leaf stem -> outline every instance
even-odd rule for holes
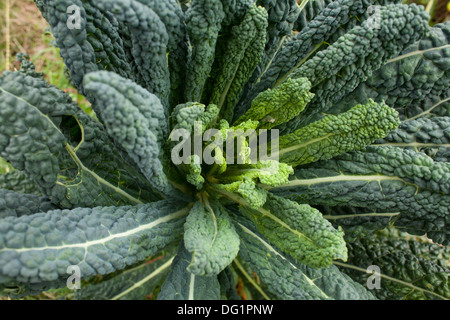
[[[267,300],[271,300],[270,298],[262,289],[250,276],[244,268],[239,262],[236,258],[234,261],[233,261],[236,266],[250,283],[254,286],[257,291]]]
[[[405,286],[413,289],[416,290],[433,295],[441,299],[445,300],[449,300],[449,299],[445,297],[431,291],[424,289],[423,289],[412,284],[392,277],[383,274],[379,274],[380,277],[390,281],[398,283]],[[343,267],[366,273],[368,273],[367,270],[356,266],[336,261],[334,261],[333,264]]]
[[[119,294],[110,299],[113,300],[117,300],[129,293],[137,288],[141,287],[144,283],[150,280],[155,277],[169,267],[173,261],[174,257],[172,257],[166,262],[150,274],[133,285]]]
[[[205,206],[211,215],[214,225],[214,233],[213,238],[211,242],[211,247],[212,247],[216,239],[218,231],[217,219],[215,215],[214,211],[210,205],[207,194],[206,194],[202,197]]]
[[[400,215],[400,212],[395,212],[397,213],[367,213],[363,214],[343,215],[324,215],[323,217],[328,220],[333,220],[350,218],[367,217],[391,217],[395,216]]]
[[[86,167],[84,165],[78,157],[72,148],[68,143],[65,143],[65,147],[69,154],[79,167],[81,169],[85,171],[94,177],[99,183],[108,187],[113,190],[117,193],[120,194],[129,200],[135,203],[139,204],[143,204],[143,202],[138,199],[135,198],[127,193],[121,189],[116,187],[96,174],[96,173],[90,170]]]

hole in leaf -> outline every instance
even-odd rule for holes
[[[77,146],[82,140],[82,131],[78,122],[75,117],[74,117],[70,115],[65,115],[61,117],[61,122],[59,126],[62,132],[69,141],[72,146]]]

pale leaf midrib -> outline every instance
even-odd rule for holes
[[[330,134],[313,139],[307,141],[303,143],[297,144],[289,147],[283,148],[281,148],[278,154],[280,156],[284,155],[283,154],[291,152],[305,147],[311,144],[322,141],[329,138],[330,137],[338,134],[328,133]]]
[[[440,298],[441,299],[446,300],[450,300],[449,299],[431,291],[418,287],[412,284],[399,279],[388,276],[384,274],[378,273],[375,274],[385,279],[408,287],[414,289],[412,290],[417,290]],[[351,269],[370,274],[367,270],[356,266],[345,263],[343,263],[335,261],[336,262],[333,262],[335,265]]]
[[[348,181],[376,181],[380,183],[382,181],[389,181],[391,180],[400,181],[406,184],[411,184],[398,177],[394,176],[378,175],[337,175],[337,176],[317,178],[307,179],[297,179],[291,180],[287,183],[283,185],[275,187],[271,187],[268,189],[276,189],[303,185],[308,186],[316,184],[324,183],[328,183]]]
[[[324,218],[328,220],[348,219],[349,218],[369,217],[393,217],[401,214],[399,213],[401,212],[389,213],[378,213],[374,212],[372,213],[355,214],[345,215],[323,215]]]
[[[188,300],[194,300],[195,298],[194,294],[195,292],[195,275],[191,273],[190,277],[189,290],[188,296]]]
[[[410,118],[405,119],[405,121],[411,121],[419,118],[431,113],[434,109],[447,102],[450,101],[450,97],[449,97],[442,100],[441,100],[430,108],[425,111],[422,112]]]
[[[251,285],[253,285],[256,290],[267,300],[271,300],[270,298],[255,281],[248,273],[245,269],[239,262],[237,259],[234,259],[234,263],[247,280]]]
[[[117,193],[120,194],[129,200],[137,204],[143,204],[143,202],[133,197],[123,190],[114,186],[110,183],[96,174],[96,173],[90,170],[86,167],[84,165],[81,161],[76,155],[76,150],[71,146],[67,143],[65,143],[66,149],[72,157],[72,158],[77,164],[79,166],[83,169],[88,173],[93,176],[95,180],[97,180],[99,184],[103,185],[113,190]],[[64,135],[48,116],[43,113],[35,106],[28,102],[22,98],[15,95],[7,91],[0,87],[0,90],[5,93],[10,95],[16,99],[26,104],[39,113],[41,117],[45,118],[55,129],[57,131],[63,136]],[[80,144],[79,145],[75,148],[79,148]]]
[[[239,222],[238,224],[243,230],[245,232],[256,239],[258,241],[271,252],[278,256],[289,263],[290,266],[296,270],[298,270],[298,268],[272,247],[272,246],[255,234],[250,230],[241,224]],[[330,297],[323,292],[313,281],[302,272],[302,273],[309,285],[316,287],[325,298],[329,299]]]
[[[13,251],[18,253],[31,251],[54,250],[60,250],[70,248],[81,248],[86,249],[92,246],[100,244],[104,244],[115,239],[128,237],[139,233],[145,231],[150,230],[155,227],[159,225],[181,217],[189,212],[191,206],[189,206],[170,214],[166,215],[151,222],[126,231],[121,233],[111,234],[107,237],[90,241],[84,242],[85,243],[66,244],[55,246],[50,246],[30,248],[6,248],[0,249],[0,253]]]
[[[394,62],[410,57],[418,55],[421,55],[425,53],[434,51],[441,50],[448,48],[450,48],[450,44],[446,44],[446,45],[438,47],[434,47],[429,49],[422,50],[418,50],[410,52],[392,59],[389,60],[385,63],[388,64]]]
[[[142,286],[143,284],[152,279],[169,267],[170,267],[173,261],[174,257],[172,257],[166,262],[151,273],[122,292],[110,299],[113,300],[117,300],[124,296],[128,294],[132,291]]]
[[[287,224],[277,217],[275,216],[269,211],[260,207],[261,208],[255,209],[253,209],[259,212],[259,213],[275,222],[282,227],[287,231],[300,238],[303,238],[310,242],[315,246],[321,248],[316,242],[308,237],[304,234],[295,229],[293,229]],[[249,206],[246,200],[236,195],[223,190],[219,190],[215,189],[226,196],[230,199],[246,207],[250,207]]]
[[[378,144],[376,143],[373,145],[380,146],[385,146],[404,147],[429,147],[450,148],[450,144],[444,144],[426,143],[422,143],[414,141],[414,142],[405,143],[387,142]]]

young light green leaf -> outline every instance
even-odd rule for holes
[[[260,123],[258,127],[260,129],[269,129],[290,120],[301,113],[314,96],[309,91],[311,88],[311,83],[305,78],[301,78],[297,79],[289,79],[278,87],[273,90],[269,89],[260,93],[252,102],[250,109],[242,116],[237,120],[236,125],[248,120],[258,120]]]
[[[45,1],[35,1],[43,16],[49,23],[61,56],[70,72],[70,78],[80,92],[84,93],[84,89],[82,84],[83,78],[87,73],[106,69],[120,75],[134,80],[135,76],[131,61],[127,57],[124,43],[121,37],[120,30],[116,18],[109,12],[102,12],[95,7],[96,1],[68,0],[49,0]],[[73,8],[79,10],[80,19],[75,21],[70,19],[75,12]],[[78,20],[79,26],[75,25]],[[102,19],[97,18],[101,15]]]
[[[361,149],[378,139],[383,138],[400,124],[397,111],[383,103],[378,104],[371,100],[367,105],[357,105],[345,113],[336,116],[332,115],[324,117],[322,120],[315,122],[292,133],[281,137],[279,144],[279,151],[278,155],[281,162],[294,166],[303,165],[323,159],[329,159],[340,154],[347,152]]]
[[[210,204],[207,199],[204,204],[200,202],[196,202],[190,212],[186,220],[185,226],[184,241],[186,250],[192,254],[192,259],[187,270],[193,274],[201,276],[216,276],[228,266],[236,256],[239,250],[239,238],[229,217],[225,209],[220,204],[215,202]]]
[[[250,208],[244,200],[228,195],[229,198],[241,204],[240,210],[254,222],[259,232],[260,232],[279,248],[293,257],[298,261],[309,266],[316,268],[329,267],[334,259],[340,259],[346,262],[347,256],[347,251],[342,231],[334,229],[330,222],[324,219],[319,211],[307,205],[300,205],[292,201],[268,193],[266,204],[262,208],[254,209]]]

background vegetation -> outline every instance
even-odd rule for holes
[[[36,71],[44,73],[44,78],[50,83],[70,94],[73,100],[79,104],[86,112],[92,115],[94,114],[89,104],[82,95],[78,94],[71,84],[66,72],[65,66],[59,55],[59,49],[53,46],[53,38],[49,29],[48,23],[43,19],[33,0],[0,0],[0,73],[6,70],[14,70],[19,68],[19,64],[15,59],[16,54],[20,52],[24,52],[28,53],[36,67]],[[404,2],[414,2],[425,6],[432,16],[432,25],[450,20],[450,1],[446,0],[407,0]],[[70,291],[63,289],[61,290],[49,291],[38,296],[26,297],[26,299],[47,299],[70,298]],[[0,157],[0,175],[14,169],[2,159]],[[296,0],[300,2],[303,0]]]

